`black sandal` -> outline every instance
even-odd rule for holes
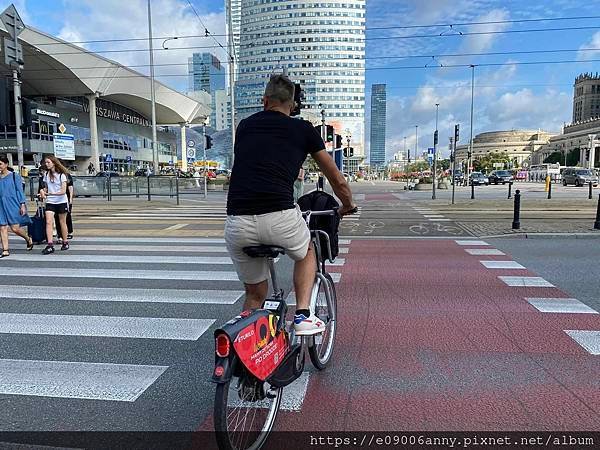
[[[2,253],[0,256],[0,258],[4,258],[10,256],[10,254],[9,250],[4,250],[3,248]]]
[[[33,241],[31,237],[28,237],[27,246],[27,251],[29,251],[33,250],[34,246],[34,245]]]

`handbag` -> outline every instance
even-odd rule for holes
[[[19,226],[22,227],[27,227],[28,225],[32,223],[32,221],[26,211],[24,215],[19,215]],[[13,181],[15,189],[15,193],[18,192],[15,173],[13,171],[12,175],[13,177]]]

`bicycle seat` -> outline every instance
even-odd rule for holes
[[[280,254],[285,254],[285,249],[281,247],[277,246],[263,245],[256,246],[244,247],[243,250],[247,255],[254,258],[265,257],[276,258]]]

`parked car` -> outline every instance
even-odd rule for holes
[[[511,172],[507,170],[495,170],[490,173],[489,177],[489,184],[494,184],[496,185],[500,183],[504,184],[513,181],[513,177]]]
[[[144,177],[148,175],[150,173],[151,175],[151,170],[150,172],[146,169],[139,169],[134,172],[134,176],[139,177]]]
[[[462,184],[463,183],[465,178],[463,172],[459,170],[456,170],[453,177],[456,183]]]
[[[482,184],[489,185],[489,178],[486,176],[481,172],[472,172],[470,176],[470,183],[474,185],[478,185]]]
[[[569,168],[570,167],[563,169],[562,178],[562,182],[565,187],[569,184],[573,184],[578,187],[586,185],[591,181],[594,187],[598,186],[598,177],[589,169],[573,167]]]

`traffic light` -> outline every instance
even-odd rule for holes
[[[295,83],[294,100],[295,105],[295,109],[291,112],[291,116],[295,116],[299,115],[302,108],[303,108],[303,104],[302,103],[305,99],[304,92],[302,89],[301,85],[299,83]]]
[[[343,150],[343,153],[344,157],[352,157],[354,156],[354,152],[352,147],[348,148],[344,148]],[[349,153],[348,155],[348,151],[349,149]]]
[[[207,135],[205,136],[206,140],[205,145],[205,149],[207,150],[211,148],[212,148],[213,140],[211,136]]]
[[[327,125],[326,132],[326,142],[333,142],[334,140],[334,127],[331,125]]]
[[[343,145],[343,140],[341,135],[337,135],[336,133],[335,138],[335,144],[334,148],[341,148]]]
[[[437,145],[438,143],[438,133],[437,129],[434,133],[434,145]]]
[[[455,125],[454,142],[458,143],[459,141],[459,133],[460,125],[458,124]]]

